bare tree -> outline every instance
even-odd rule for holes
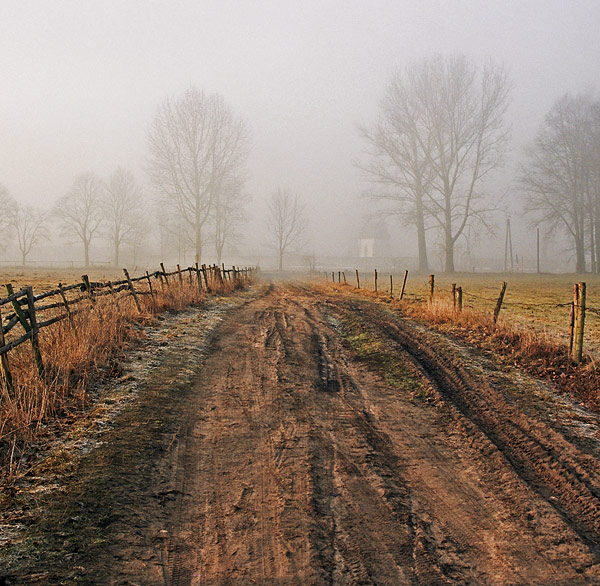
[[[91,171],[80,175],[75,180],[69,192],[58,200],[54,209],[54,214],[60,222],[63,235],[69,236],[76,235],[83,245],[85,266],[89,267],[89,248],[93,237],[98,233],[103,221],[102,207],[105,190],[103,182]]]
[[[242,191],[243,183],[240,179],[234,178],[223,185],[216,195],[214,205],[214,226],[215,248],[217,255],[217,264],[221,264],[225,244],[235,239],[238,226],[244,221],[244,213],[248,198]]]
[[[26,259],[30,252],[33,246],[41,240],[49,238],[49,233],[47,227],[47,213],[39,209],[29,205],[22,205],[15,203],[12,207],[9,216],[17,237],[17,241],[21,254],[22,266],[26,266]]]
[[[123,244],[133,241],[134,235],[138,235],[138,229],[142,215],[142,193],[132,173],[122,168],[117,168],[107,184],[106,195],[103,205],[106,221],[107,235],[113,249],[113,262],[115,266],[119,265],[120,250]]]
[[[536,215],[538,221],[549,226],[551,230],[562,228],[571,236],[574,245],[577,272],[586,272],[586,237],[588,233],[593,258],[597,258],[597,245],[600,216],[600,206],[598,184],[598,165],[600,150],[600,109],[590,94],[581,94],[576,96],[565,95],[556,102],[546,117],[534,141],[526,151],[526,162],[522,168],[521,183],[527,194],[527,210]]]
[[[151,178],[164,203],[174,205],[193,233],[196,261],[202,256],[203,230],[212,210],[216,195],[227,180],[238,173],[245,163],[249,149],[249,131],[244,121],[233,114],[219,94],[209,94],[192,87],[175,101],[167,100],[159,108],[152,125],[149,139],[151,158]]]
[[[0,246],[3,250],[5,247],[4,239],[11,233],[13,228],[11,215],[17,204],[7,188],[2,184],[0,184],[0,209],[6,210],[6,213],[0,214],[0,234],[2,235],[2,239],[0,242]]]
[[[279,188],[272,195],[269,201],[269,213],[268,217],[269,229],[278,251],[279,265],[279,270],[283,269],[283,259],[284,255],[292,246],[299,245],[306,229],[307,223],[304,206],[299,202],[299,197]]]
[[[413,224],[417,231],[419,270],[428,271],[426,232],[426,205],[425,198],[431,183],[431,168],[427,159],[432,140],[430,136],[431,129],[427,127],[422,106],[417,99],[409,71],[405,74],[397,71],[391,78],[380,106],[379,120],[372,128],[360,127],[360,132],[370,148],[369,157],[367,161],[358,165],[375,185],[375,191],[369,192],[370,196],[383,201],[390,205],[388,212],[402,216],[408,224]]]
[[[375,129],[364,134],[374,150],[375,162],[365,168],[380,183],[396,190],[385,196],[406,207],[406,213],[412,214],[419,234],[420,263],[425,264],[425,218],[429,219],[442,230],[446,273],[455,272],[454,248],[457,241],[473,221],[483,220],[485,211],[480,202],[482,181],[488,173],[499,166],[508,135],[503,120],[508,103],[509,83],[504,69],[489,62],[480,69],[461,56],[446,57],[436,56],[415,62],[393,78],[384,101],[381,121]]]

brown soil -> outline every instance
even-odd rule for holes
[[[267,288],[231,308],[214,333],[206,356],[192,339],[200,325],[191,325],[183,338],[189,343],[166,349],[151,377],[139,387],[137,404],[122,412],[104,444],[96,447],[30,530],[19,551],[11,553],[9,583],[170,585],[232,584],[600,584],[600,448],[591,430],[599,427],[587,411],[585,433],[565,424],[576,408],[558,401],[543,410],[535,404],[540,384],[524,375],[500,372],[491,358],[481,359],[465,345],[459,347],[367,299],[326,295],[299,284]]]

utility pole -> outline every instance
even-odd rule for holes
[[[540,274],[540,231],[538,226],[537,231],[537,274]]]
[[[504,272],[508,272],[508,260],[510,255],[510,270],[512,273],[514,268],[513,261],[513,257],[512,242],[510,222],[510,218],[507,218],[506,223],[505,246]]]

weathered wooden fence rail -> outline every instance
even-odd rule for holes
[[[30,340],[37,370],[40,377],[44,377],[45,371],[38,339],[41,330],[68,318],[73,325],[73,316],[83,311],[92,310],[98,298],[112,296],[117,306],[120,299],[130,297],[134,300],[138,313],[142,311],[138,296],[148,295],[154,300],[158,288],[152,286],[152,280],[159,283],[163,293],[173,294],[169,277],[178,276],[180,286],[183,285],[183,275],[187,273],[190,286],[195,280],[199,292],[213,293],[222,288],[227,281],[234,288],[246,286],[257,270],[253,267],[234,267],[227,269],[223,266],[211,265],[194,266],[182,269],[178,264],[176,271],[167,272],[161,262],[161,270],[132,278],[124,268],[125,279],[115,281],[97,282],[90,281],[88,275],[83,275],[81,282],[68,285],[58,284],[57,288],[34,295],[32,286],[27,286],[15,292],[11,284],[5,285],[7,296],[0,299],[0,372],[4,388],[9,395],[12,393],[12,378],[7,353],[22,344]],[[7,341],[7,335],[20,325],[22,330]],[[2,309],[8,305],[11,309],[5,313]]]

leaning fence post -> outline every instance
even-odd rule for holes
[[[429,302],[432,303],[433,301],[434,296],[435,278],[433,274],[432,273],[429,277]]]
[[[345,273],[346,272],[342,272],[342,275],[345,286],[347,283]]]
[[[374,269],[374,288],[376,294],[378,291],[378,278],[377,269]]]
[[[406,282],[407,282],[408,270],[405,270],[403,281],[401,289],[400,300],[402,300],[404,295]]]
[[[356,273],[357,289],[360,289],[360,284],[359,273],[358,269],[356,269]]]
[[[494,311],[493,318],[493,322],[496,323],[501,309],[506,289],[508,283],[504,282],[503,283]]]
[[[181,269],[179,264],[176,264],[177,268],[179,280],[180,285],[182,285],[183,281]]]
[[[58,286],[59,292],[66,310],[67,315],[71,326],[72,327],[74,326],[73,319],[68,302],[68,301],[64,292],[63,285],[59,281]]]
[[[141,307],[138,299],[137,294],[127,269],[124,268],[123,270],[129,285],[129,288],[134,299],[138,312],[142,313],[141,312]]]
[[[12,376],[10,370],[7,352],[5,352],[0,355],[0,371],[1,373],[3,386],[9,399],[11,399],[13,395],[13,389]],[[5,342],[3,329],[1,311],[0,313],[0,346],[4,347]]]
[[[145,273],[149,286],[149,291],[153,301],[154,303],[154,294],[150,276],[148,270],[146,270]]]
[[[170,284],[168,278],[163,262],[161,262],[160,265],[165,282],[167,286],[167,288],[170,292]]]
[[[574,360],[576,364],[581,363],[583,356],[583,349],[584,327],[586,303],[586,282],[579,282],[578,292],[575,329],[574,348]]]
[[[35,361],[39,377],[43,378],[45,374],[45,370],[39,346],[39,340],[38,336],[39,330],[36,318],[32,287],[26,287],[26,293],[30,324],[31,324],[31,343]]]

